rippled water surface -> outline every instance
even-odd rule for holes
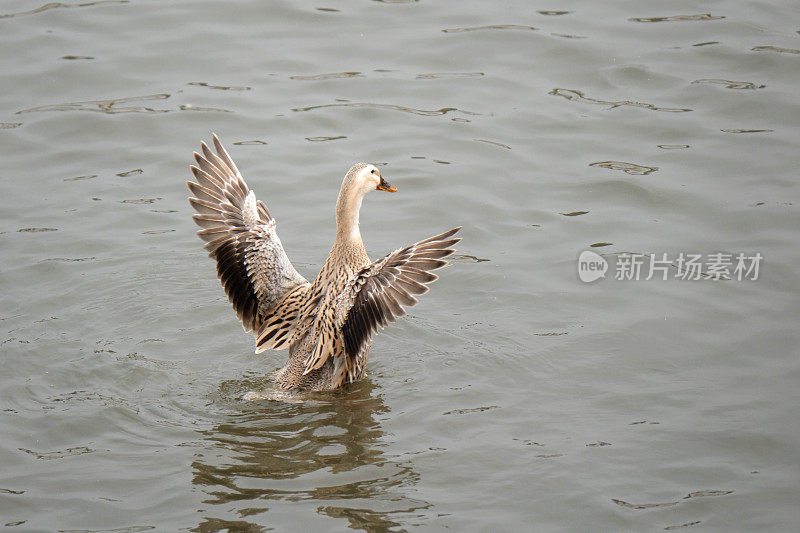
[[[799,354],[800,195],[800,9],[795,2],[503,2],[366,1],[226,2],[112,0],[48,3],[9,0],[0,9],[0,151],[3,189],[0,214],[0,524],[10,531],[282,530],[790,531],[800,521],[800,363]],[[288,254],[305,277],[315,276],[333,240],[333,206],[342,175],[355,161],[375,161],[401,192],[368,196],[361,214],[362,234],[373,258],[453,226],[464,225],[456,258],[408,318],[375,337],[367,378],[340,393],[247,402],[245,392],[270,388],[269,373],[284,363],[285,351],[254,354],[194,233],[185,187],[192,150],[217,132],[256,192],[271,208]],[[683,279],[679,253],[762,255],[758,280],[715,274],[708,263],[697,280]],[[669,255],[655,279],[621,280],[614,272],[631,253]],[[611,265],[604,279],[584,284],[578,277],[577,256],[591,249]]]

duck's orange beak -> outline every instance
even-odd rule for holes
[[[394,186],[391,184],[387,182],[381,177],[379,185],[376,188],[376,190],[380,190],[388,192],[396,192],[398,189]]]

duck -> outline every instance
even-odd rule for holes
[[[276,222],[264,202],[258,200],[216,134],[212,134],[213,152],[204,141],[190,168],[195,180],[186,182],[192,196],[187,200],[196,212],[191,216],[200,229],[197,233],[209,254],[216,262],[217,275],[245,331],[253,333],[256,353],[271,350],[288,350],[288,361],[272,375],[279,390],[319,391],[336,390],[364,377],[373,336],[378,330],[406,315],[407,311],[438,277],[432,271],[444,267],[460,238],[454,237],[460,226],[396,250],[375,261],[368,256],[360,233],[359,214],[363,198],[374,190],[394,193],[398,189],[383,178],[377,165],[362,162],[352,166],[343,178],[335,208],[336,235],[330,251],[315,279],[310,282],[298,273],[287,256],[276,230]]]

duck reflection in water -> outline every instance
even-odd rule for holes
[[[193,463],[193,484],[204,493],[203,521],[197,526],[196,531],[215,531],[228,529],[260,531],[272,522],[271,516],[293,513],[298,524],[312,529],[327,528],[325,517],[346,518],[350,528],[372,531],[384,531],[403,527],[411,520],[419,519],[431,505],[404,495],[419,479],[408,461],[399,461],[384,453],[386,434],[378,421],[389,412],[370,379],[367,378],[340,391],[308,393],[291,401],[251,401],[236,403],[238,411],[210,430],[202,431],[203,441]],[[247,390],[252,384],[228,382],[221,389]]]

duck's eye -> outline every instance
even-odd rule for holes
[[[376,175],[377,173],[376,169],[372,169],[371,172],[371,174]]]

